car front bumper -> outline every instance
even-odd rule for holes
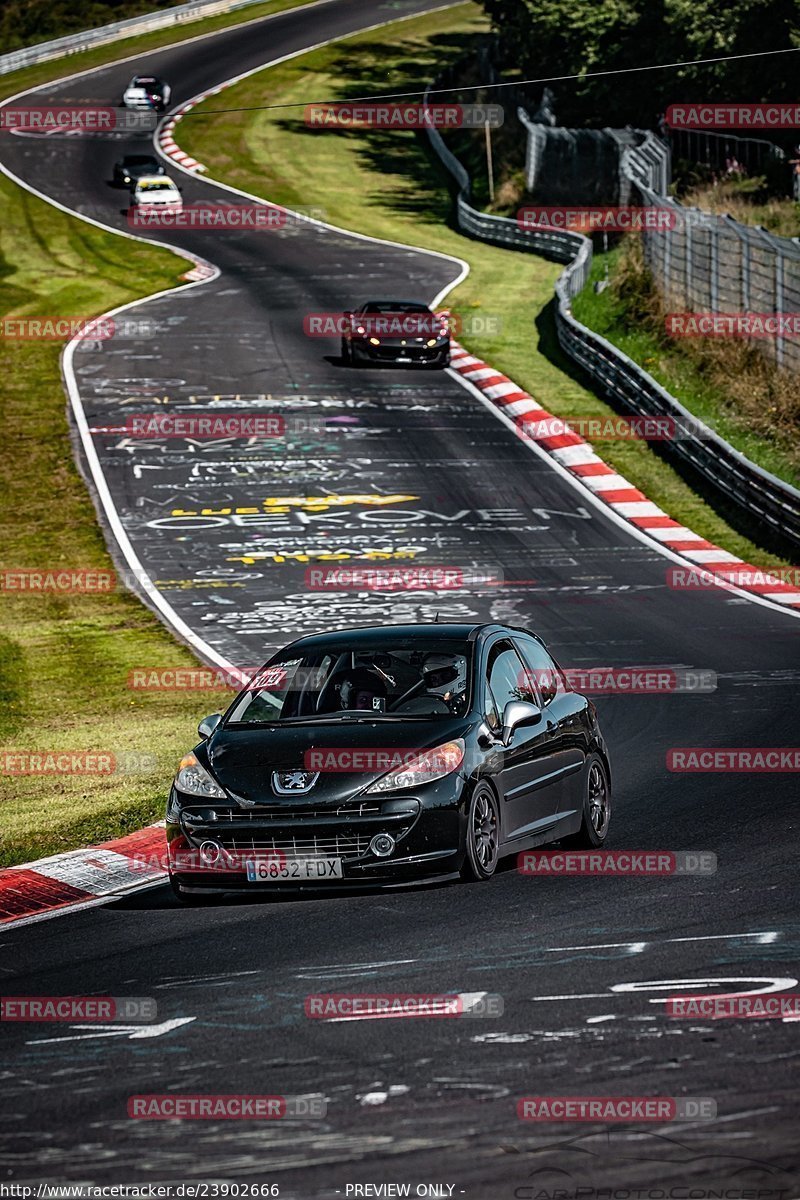
[[[430,348],[424,343],[414,343],[403,345],[398,342],[386,341],[377,346],[371,344],[365,340],[360,339],[352,341],[352,353],[361,359],[379,363],[423,364],[427,365],[449,361],[450,349],[450,342],[440,342]]]
[[[166,828],[170,874],[182,887],[218,891],[291,890],[296,887],[323,889],[388,885],[449,874],[459,869],[463,856],[462,779],[449,777],[406,795],[365,796],[334,808],[310,804],[292,806],[265,804],[246,810],[172,793]],[[289,863],[294,859],[340,859],[343,877],[320,880],[311,879],[247,880],[246,862],[275,860]],[[385,858],[373,853],[370,844],[376,835],[388,833],[396,841],[392,853]],[[202,862],[201,846],[208,855],[210,842],[221,849],[216,861]],[[183,804],[178,818],[174,818],[175,798]],[[388,811],[394,803],[399,812]]]

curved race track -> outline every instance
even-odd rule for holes
[[[252,666],[289,638],[318,627],[433,618],[505,620],[537,629],[566,666],[664,664],[716,671],[717,692],[597,699],[616,774],[615,847],[712,850],[720,860],[716,876],[661,879],[526,879],[507,869],[486,888],[449,885],[329,899],[227,902],[209,910],[178,910],[166,888],[4,934],[7,986],[15,994],[156,995],[160,1019],[193,1018],[153,1039],[100,1038],[67,1028],[4,1027],[4,1169],[8,1181],[172,1182],[211,1179],[278,1183],[281,1197],[343,1197],[349,1183],[454,1184],[453,1196],[551,1198],[557,1188],[637,1188],[645,1198],[670,1183],[797,1195],[796,1024],[789,1021],[669,1021],[657,999],[674,988],[740,990],[768,985],[798,991],[794,783],[791,775],[674,775],[665,770],[666,751],[679,746],[787,746],[796,741],[798,619],[738,596],[667,589],[668,560],[615,522],[448,373],[343,369],[329,344],[303,336],[304,313],[345,309],[374,294],[438,297],[461,273],[459,262],[301,222],[271,234],[164,234],[219,269],[217,278],[136,306],[157,335],[80,350],[74,357],[76,383],[90,428],[118,427],[158,396],[186,405],[221,395],[220,405],[327,419],[326,430],[286,445],[132,443],[116,433],[91,435],[109,494],[134,553],[177,618],[210,659]],[[151,54],[139,63],[173,82],[175,104],[249,69],[330,38],[438,5],[329,2]],[[106,185],[114,159],[149,144],[106,140],[6,138],[2,150],[5,169],[71,210],[123,230],[122,195]],[[355,555],[414,552],[426,562],[491,567],[506,580],[499,588],[438,596],[349,598],[306,589],[302,559],[332,548]],[[599,1134],[596,1127],[521,1125],[514,1114],[517,1095],[566,1093],[715,1097],[720,1119]],[[501,992],[506,1012],[496,1020],[308,1022],[302,1011],[309,990]],[[125,1116],[130,1093],[325,1093],[327,1119],[296,1124],[135,1122]],[[134,65],[125,63],[48,86],[35,102],[86,103],[116,100]],[[213,184],[183,175],[186,199],[232,199]],[[320,507],[297,501],[322,494],[361,498]]]

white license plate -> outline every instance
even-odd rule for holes
[[[342,858],[317,858],[267,858],[260,860],[250,860],[245,863],[248,882],[301,882],[343,878]]]

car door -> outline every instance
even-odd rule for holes
[[[508,747],[496,747],[496,767],[494,778],[500,797],[504,840],[522,839],[544,831],[555,822],[558,805],[558,792],[555,778],[554,747],[546,722],[541,719],[538,723],[519,726],[512,732]],[[491,643],[487,652],[484,673],[483,717],[492,734],[499,738],[505,705],[511,701],[525,700],[538,705],[539,701],[529,679],[529,672],[510,638],[499,638]]]
[[[553,785],[560,819],[582,807],[583,768],[588,750],[586,712],[586,699],[570,688],[564,675],[541,642],[531,636],[519,635],[514,638],[515,645],[531,674],[531,683],[536,689],[543,712],[544,724],[550,753],[549,759],[553,773]]]

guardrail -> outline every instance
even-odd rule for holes
[[[665,445],[676,456],[693,467],[708,483],[750,517],[760,519],[791,548],[800,548],[800,491],[747,459],[692,414],[682,404],[617,347],[579,322],[572,313],[571,300],[588,283],[592,262],[592,242],[581,234],[555,230],[524,230],[516,220],[479,211],[470,204],[471,185],[468,173],[448,148],[437,129],[426,130],[433,151],[457,182],[456,212],[459,229],[479,239],[536,253],[568,263],[556,283],[556,323],[559,342],[567,354],[584,368],[605,394],[636,415],[670,417],[675,421],[676,437]]]
[[[194,0],[188,3],[154,13],[128,19],[16,50],[0,56],[0,76],[38,63],[82,52],[90,48],[181,23],[186,23],[206,17],[221,14],[262,2],[262,0]]]

